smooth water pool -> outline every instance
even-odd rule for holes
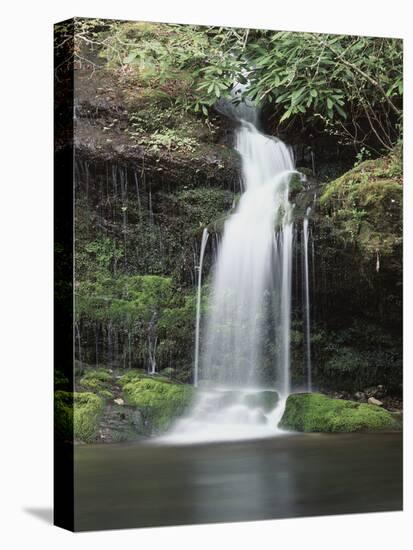
[[[398,433],[378,434],[296,434],[258,440],[173,446],[160,444],[155,441],[146,443],[77,446],[75,450],[75,530],[88,530],[237,521],[368,512],[402,510],[402,435]]]

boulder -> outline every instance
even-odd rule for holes
[[[303,393],[290,395],[287,400],[283,416],[278,427],[290,430],[306,432],[363,432],[400,430],[400,425],[390,412],[373,405],[351,401],[331,398],[319,393]]]
[[[184,414],[189,407],[195,394],[194,388],[188,385],[175,383],[162,379],[155,379],[131,372],[123,376],[120,382],[122,387],[126,404],[137,409],[142,416],[146,435],[153,435],[164,432],[168,429],[173,421]]]

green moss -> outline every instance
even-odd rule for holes
[[[79,385],[80,385],[82,389],[89,390],[94,393],[105,399],[110,399],[113,395],[111,389],[111,385],[113,382],[113,378],[112,374],[107,371],[102,369],[92,370],[88,370],[84,375],[79,381]]]
[[[402,163],[401,150],[397,147],[390,155],[374,160],[369,160],[361,163],[354,168],[326,186],[320,199],[321,213],[330,219],[334,234],[347,244],[356,244],[359,248],[368,258],[378,253],[382,256],[389,256],[400,246],[402,238],[401,222],[402,212]]]
[[[303,186],[302,175],[308,176],[306,175],[312,175],[312,171],[304,168],[299,170],[299,174],[294,173],[291,178],[290,180],[289,187],[289,191],[290,197],[294,197],[295,195],[303,190]]]
[[[64,391],[57,391],[55,394],[55,427],[58,438],[62,440],[72,441],[73,439],[84,442],[88,442],[93,441],[96,437],[100,418],[102,413],[103,403],[102,399],[93,393],[85,392],[77,392],[73,393]]]
[[[170,196],[170,207],[175,209],[176,214],[185,219],[192,229],[192,235],[202,233],[203,228],[208,225],[208,229],[212,232],[220,232],[224,223],[228,217],[228,211],[232,204],[234,199],[233,193],[227,190],[212,188],[198,188],[192,189],[187,189]]]
[[[133,382],[142,378],[147,377],[147,375],[144,370],[138,369],[133,369],[124,374],[120,379],[119,382],[121,386],[125,386],[128,382]]]
[[[104,389],[102,390],[98,390],[98,392],[97,392],[100,397],[106,399],[111,399],[115,396],[114,395],[110,390]]]
[[[98,380],[93,378],[87,379],[81,378],[80,383],[83,387],[92,391],[97,391],[102,388],[102,383]]]
[[[125,90],[125,104],[129,112],[129,124],[126,130],[132,140],[153,152],[172,151],[176,154],[182,153],[196,155],[202,153],[205,145],[215,141],[215,134],[218,129],[211,118],[207,126],[202,118],[177,105],[168,93],[163,92],[147,83],[146,87],[140,87],[144,84],[140,81],[138,90],[131,93]],[[182,75],[182,79],[174,85],[185,85],[185,75]]]
[[[103,402],[101,398],[94,394],[89,392],[74,393],[74,431],[75,439],[86,442],[93,441],[96,437],[99,424],[103,408]]]
[[[184,384],[176,384],[164,379],[154,379],[142,376],[138,374],[135,378],[127,375],[120,380],[123,390],[125,399],[128,404],[137,407],[143,415],[147,429],[149,433],[157,432],[166,430],[174,419],[183,414],[189,405],[194,395],[194,391],[192,387]]]
[[[305,432],[354,432],[392,430],[400,428],[398,422],[393,418],[391,413],[379,407],[373,405],[361,404],[352,401],[333,399],[321,394],[316,393],[312,394],[307,393],[290,395],[287,400],[286,408],[279,426],[282,428]]]
[[[96,380],[105,383],[111,381],[112,377],[111,373],[103,369],[98,369],[96,370],[91,370],[86,373],[85,374],[82,380],[86,381],[87,380]]]

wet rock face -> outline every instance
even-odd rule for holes
[[[173,325],[176,331],[169,330],[170,343],[163,342],[159,349],[165,349],[164,357],[158,357],[158,369],[173,368],[176,375],[188,381],[192,364],[193,336],[193,316],[188,308],[184,310],[185,300],[190,298],[197,274],[198,240],[204,227],[214,220],[223,216],[231,207],[235,192],[239,189],[239,159],[232,149],[230,124],[223,119],[213,119],[207,125],[201,117],[177,113],[170,100],[160,99],[156,91],[129,82],[115,73],[100,69],[95,72],[76,70],[75,168],[77,283],[79,288],[93,278],[98,267],[98,256],[107,253],[109,259],[104,267],[109,277],[137,275],[154,275],[171,278],[181,300],[176,302],[181,320]],[[119,316],[114,322],[97,320],[85,311],[79,320],[80,345],[84,361],[91,364],[101,363],[119,367],[125,364],[126,356],[131,366],[146,368],[147,356],[143,346],[128,342]],[[209,271],[212,260],[211,244],[204,263],[205,274]]]
[[[309,175],[307,183],[295,196],[297,237],[295,251],[297,258],[293,288],[293,325],[299,334],[302,330],[302,277],[301,272],[303,212],[310,204],[310,284],[312,356],[316,387],[347,393],[351,398],[357,391],[383,384],[388,395],[401,395],[402,369],[401,319],[402,305],[402,230],[401,223],[402,185],[401,150],[395,149],[389,156],[361,163],[338,178],[326,182]],[[297,382],[301,382],[303,376],[302,341],[293,337],[292,356]],[[365,401],[372,396],[382,401],[384,396],[380,391],[377,395],[367,395]]]
[[[99,440],[104,443],[117,442],[129,440],[135,440],[141,438],[145,431],[142,413],[137,409],[133,407],[123,406],[116,403],[117,399],[114,404],[107,402],[102,417],[99,424]]]
[[[204,121],[189,114],[185,115],[171,111],[170,103],[164,104],[157,96],[155,90],[134,86],[114,73],[101,69],[95,72],[77,70],[75,77],[76,112],[74,141],[77,159],[98,162],[107,161],[131,166],[140,171],[144,171],[147,178],[151,180],[153,185],[166,183],[181,186],[195,174],[198,180],[210,185],[231,188],[231,184],[236,184],[239,172],[239,160],[232,147],[230,136],[229,122],[218,116],[212,132]],[[153,120],[158,121],[156,133],[152,128]]]

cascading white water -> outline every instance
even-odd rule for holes
[[[199,395],[189,416],[178,421],[170,433],[163,439],[174,442],[208,440],[222,440],[274,435],[290,389],[290,334],[291,312],[292,248],[293,233],[292,216],[293,205],[289,201],[289,182],[294,170],[294,162],[290,151],[282,141],[261,133],[251,121],[255,121],[255,113],[245,118],[243,109],[235,146],[242,159],[242,194],[235,212],[226,221],[213,275],[213,287],[209,302],[204,343],[199,363],[200,371],[198,376],[200,285],[201,270],[198,281],[198,302],[194,381],[200,385]],[[271,316],[274,326],[273,338],[277,349],[276,360],[272,370],[275,386],[268,390],[261,378],[264,342]],[[280,397],[269,410],[262,403],[263,394],[272,396],[271,392]]]
[[[242,158],[244,192],[241,197],[236,212],[226,222],[213,280],[213,288],[207,325],[204,352],[202,356],[202,379],[226,386],[249,387],[260,385],[258,373],[262,354],[263,327],[267,320],[266,309],[271,287],[281,297],[280,304],[281,309],[278,339],[280,351],[277,388],[285,395],[289,390],[289,352],[292,240],[291,206],[288,200],[288,183],[294,168],[292,157],[287,147],[280,141],[262,134],[251,123],[243,122],[238,132],[236,147]],[[277,246],[275,242],[274,231],[277,224],[281,226]],[[274,270],[274,263],[282,263],[281,269]],[[274,280],[275,272],[279,276]]]
[[[305,359],[307,379],[307,391],[311,392],[312,390],[311,343],[310,340],[310,303],[309,280],[309,262],[308,253],[309,231],[308,224],[311,208],[308,206],[303,223],[303,237],[304,259],[304,319],[305,341]]]
[[[197,296],[196,324],[195,341],[194,375],[194,386],[198,388],[199,366],[199,342],[200,330],[201,308],[202,275],[203,261],[206,246],[208,239],[209,234],[207,228],[204,228],[202,236],[200,251],[200,255],[198,269]]]

